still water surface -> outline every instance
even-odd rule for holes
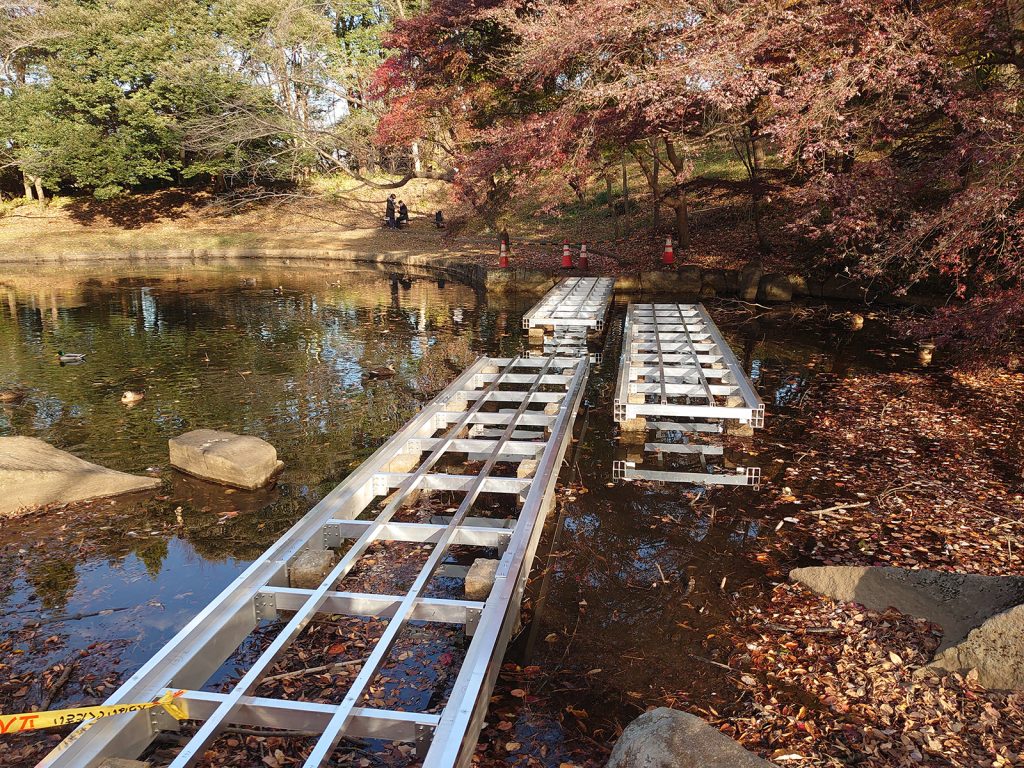
[[[262,264],[237,266],[178,265],[64,270],[24,268],[0,276],[0,386],[26,386],[25,401],[0,407],[0,435],[33,435],[94,462],[129,472],[154,474],[166,480],[158,494],[93,504],[86,510],[40,515],[0,525],[0,662],[13,679],[28,681],[18,703],[38,705],[47,693],[35,675],[90,648],[96,682],[58,694],[54,706],[87,694],[102,698],[113,690],[102,679],[112,665],[122,678],[138,667],[262,551],[479,354],[514,354],[524,347],[519,318],[537,297],[490,298],[464,285],[429,275],[390,275],[375,269],[343,266],[302,267]],[[695,514],[692,494],[677,486],[611,485],[611,461],[623,457],[609,413],[618,357],[617,341],[625,300],[617,299],[600,363],[592,375],[571,472],[575,490],[562,499],[557,546],[572,548],[571,569],[553,559],[531,590],[537,618],[513,651],[546,664],[600,670],[601,686],[622,692],[652,690],[680,674],[680,650],[700,628],[678,605],[666,604],[656,585],[694,580],[697,594],[709,595],[709,622],[722,577],[737,589],[766,581],[732,558],[762,532],[753,489],[719,490],[710,495],[721,515]],[[770,426],[755,437],[728,444],[737,464],[759,464],[770,482],[793,453],[784,428],[787,409],[796,408],[805,385],[816,376],[904,366],[907,352],[896,348],[881,322],[854,336],[819,313],[780,322],[730,314],[720,307],[719,321],[768,405]],[[286,467],[275,487],[257,492],[234,491],[181,475],[167,467],[167,438],[201,426],[257,435],[274,444]],[[558,765],[559,724],[551,717],[539,725],[516,725],[519,736],[545,738]],[[124,389],[145,390],[145,400],[130,408],[119,402]],[[82,365],[59,365],[57,351],[86,353]],[[550,631],[571,637],[567,648],[539,643]]]

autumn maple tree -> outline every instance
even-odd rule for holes
[[[655,228],[659,209],[672,211],[672,228],[684,248],[690,241],[689,207],[712,182],[697,171],[699,157],[712,146],[730,148],[746,173],[734,189],[745,197],[759,250],[770,251],[774,235],[794,236],[814,265],[869,279],[889,290],[908,291],[921,283],[963,299],[1019,296],[1024,258],[1024,192],[1021,188],[1024,147],[1024,4],[1019,0],[937,2],[928,0],[694,0],[593,0],[574,2],[503,0],[446,0],[397,25],[387,42],[396,52],[378,72],[379,95],[391,103],[378,131],[380,141],[400,143],[426,136],[443,148],[458,190],[492,221],[508,201],[556,184],[578,190],[583,179],[609,175],[625,155],[638,164],[649,187]],[[775,212],[776,231],[765,225],[766,214]],[[1015,337],[1014,324],[999,326]]]

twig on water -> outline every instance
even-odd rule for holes
[[[366,659],[356,659],[324,665],[296,670],[262,678],[261,682],[265,682],[324,672],[331,672],[348,667],[363,664]]]
[[[59,677],[54,682],[49,689],[41,704],[40,711],[47,711],[56,697],[69,680],[73,672],[77,662],[68,662],[65,666]]]
[[[843,516],[831,514],[832,513],[845,510],[866,507],[872,503],[869,501],[864,502],[841,504],[818,510],[811,511],[810,514],[814,514],[819,516],[819,518],[823,515],[829,515],[835,517],[843,517]]]

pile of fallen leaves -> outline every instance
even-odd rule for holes
[[[994,372],[938,374],[905,372],[882,375],[856,376],[834,382],[818,395],[827,401],[805,432],[806,448],[786,473],[786,482],[803,485],[810,491],[799,498],[784,491],[778,499],[785,512],[814,525],[810,553],[827,563],[913,567],[1002,575],[1020,573],[1019,553],[1024,549],[1024,426],[1024,376]],[[831,507],[828,512],[809,514],[815,510]]]
[[[868,612],[853,604],[836,604],[795,585],[779,585],[766,608],[753,607],[740,617],[739,646],[729,663],[737,673],[736,686],[744,693],[735,713],[725,718],[714,712],[702,713],[743,744],[781,765],[808,766],[957,766],[981,768],[1024,765],[1024,694],[987,691],[977,686],[975,674],[939,676],[917,672],[930,660],[938,642],[936,627],[893,611],[882,614]]]

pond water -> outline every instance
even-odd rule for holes
[[[490,297],[459,283],[427,274],[391,274],[367,267],[245,264],[235,265],[169,264],[74,269],[8,269],[0,279],[0,386],[26,386],[24,401],[0,407],[0,435],[31,435],[107,467],[164,478],[158,494],[92,504],[0,524],[0,663],[8,681],[0,686],[0,712],[105,697],[279,536],[478,354],[516,354],[525,344],[519,320],[536,296]],[[715,669],[681,654],[714,615],[723,577],[733,590],[760,589],[769,577],[734,558],[766,525],[754,512],[758,491],[728,488],[697,495],[678,486],[612,483],[612,461],[623,456],[610,415],[620,337],[613,329],[603,342],[602,359],[592,375],[554,531],[553,553],[536,572],[528,603],[535,618],[520,635],[509,658],[589,673],[593,690],[561,692],[547,713],[540,704],[521,714],[510,737],[544,742],[545,765],[573,756],[558,711],[572,701],[603,709],[609,721],[642,711],[643,697],[681,675],[701,675],[713,697]],[[795,447],[786,443],[785,417],[814,376],[906,366],[910,352],[895,345],[881,320],[855,335],[820,311],[774,320],[711,307],[748,371],[752,371],[769,412],[769,427],[752,438],[727,438],[728,453],[739,465],[756,465],[770,483]],[[234,491],[181,475],[168,467],[167,438],[201,426],[257,435],[273,443],[286,466],[274,488],[256,492]],[[53,693],[40,673],[74,661],[72,683]],[[690,583],[688,602],[666,601],[658,585]],[[144,389],[145,399],[131,408],[119,402],[124,389]],[[84,364],[61,366],[57,351],[86,353]],[[626,299],[617,298],[609,328],[620,327]]]

